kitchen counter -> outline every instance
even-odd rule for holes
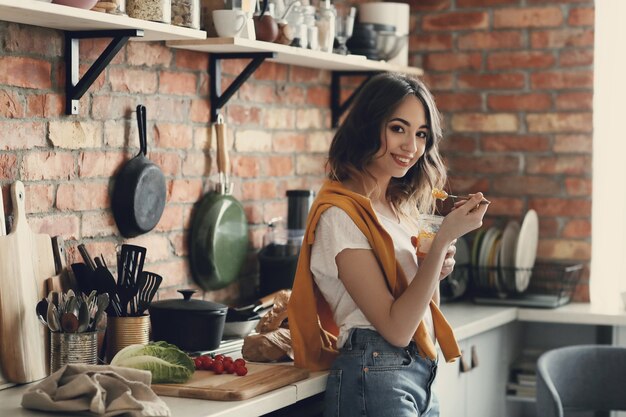
[[[499,306],[490,306],[478,305],[467,302],[443,304],[442,310],[454,329],[458,339],[462,340],[517,320],[521,321],[571,324],[626,326],[626,310],[600,305],[594,305],[582,303],[572,303],[556,309],[535,309]],[[307,379],[256,397],[243,401],[232,402],[199,400],[169,397],[162,397],[171,409],[173,416],[200,417],[217,417],[230,416],[247,417],[258,416],[282,408],[324,391],[326,381],[326,372],[315,372]],[[20,386],[0,391],[0,415],[13,417],[55,415],[27,410],[20,407],[22,395],[28,386]]]

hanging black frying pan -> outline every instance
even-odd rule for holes
[[[164,209],[166,197],[166,185],[164,176],[159,167],[147,158],[147,143],[146,110],[145,106],[137,105],[137,117],[140,145],[140,152],[123,166],[117,175],[112,196],[112,208],[115,221],[122,236],[129,238],[146,233],[153,229],[160,219]]]
[[[236,280],[247,256],[248,246],[248,223],[241,203],[229,194],[230,186],[229,172],[231,167],[225,143],[225,125],[220,114],[215,125],[216,137],[217,162],[219,177],[217,189],[205,194],[197,204],[190,231],[189,253],[190,267],[193,278],[199,286],[208,291],[224,288]]]

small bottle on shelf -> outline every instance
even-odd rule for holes
[[[135,18],[144,20],[170,24],[171,22],[171,0],[127,0],[126,9],[128,16]]]
[[[196,29],[200,29],[200,4],[199,0],[171,0],[171,23],[174,25]]]
[[[335,18],[336,14],[334,8],[330,2],[330,0],[324,0],[324,4],[320,4],[319,19],[317,23],[319,42],[319,50],[326,52],[333,52],[333,44],[335,36]]]

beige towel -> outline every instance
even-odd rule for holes
[[[150,389],[151,377],[151,372],[121,367],[74,364],[68,364],[27,390],[22,399],[22,406],[31,409],[66,413],[74,412],[86,415],[115,416],[123,414],[134,417],[145,416],[171,416],[168,406]]]

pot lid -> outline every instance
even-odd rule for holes
[[[192,295],[198,291],[191,289],[177,290],[183,295],[184,299],[170,299],[154,302],[150,306],[151,309],[169,310],[176,311],[194,311],[203,312],[226,311],[228,307],[222,304],[200,299],[191,299]]]

